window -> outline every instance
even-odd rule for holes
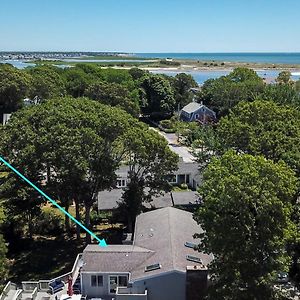
[[[195,262],[201,264],[202,264],[202,260],[199,258],[194,256],[188,255],[187,254],[186,259],[189,261]]]
[[[101,275],[92,275],[91,278],[91,286],[94,287],[99,286],[103,286],[103,276]]]
[[[197,245],[193,243],[189,242],[185,242],[185,244],[184,245],[189,248],[196,249],[197,247]]]
[[[126,275],[110,275],[109,278],[109,288],[110,294],[115,294],[116,292],[117,287],[127,287],[128,281],[128,276]]]
[[[145,272],[147,272],[159,269],[161,268],[161,265],[157,263],[158,264],[149,265],[145,267]]]
[[[177,182],[177,178],[176,175],[168,175],[167,177],[167,181],[170,183],[176,183]]]
[[[128,280],[127,276],[119,276],[118,281],[118,285],[121,287],[127,287]]]
[[[117,182],[117,187],[126,187],[127,185],[126,179],[118,179]]]
[[[103,276],[98,275],[97,278],[98,287],[99,286],[103,286]]]

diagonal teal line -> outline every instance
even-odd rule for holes
[[[75,218],[62,207],[54,200],[52,199],[22,174],[17,170],[10,164],[0,156],[0,161],[1,161],[14,172],[31,186],[60,210],[83,229],[99,242],[100,247],[106,247],[107,245],[105,240],[104,239],[100,239],[92,232],[85,226]]]

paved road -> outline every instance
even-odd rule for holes
[[[172,151],[176,153],[182,158],[184,162],[193,162],[195,161],[195,157],[191,154],[189,148],[178,144],[176,134],[172,133],[165,133],[155,128],[151,127],[151,129],[155,130],[167,140],[170,148]]]

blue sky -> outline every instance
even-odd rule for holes
[[[18,0],[0,0],[0,51],[51,51],[113,51],[136,52],[300,52],[300,27],[299,22],[300,0],[156,0]]]

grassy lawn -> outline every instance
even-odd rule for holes
[[[10,261],[9,279],[14,282],[18,283],[22,281],[26,281],[46,279],[50,279],[70,271],[75,261],[77,255],[82,252],[84,246],[79,244],[73,239],[56,238],[35,237],[35,240],[23,239],[19,240],[13,251],[10,251],[8,257]]]
[[[78,254],[82,252],[85,247],[85,233],[82,229],[80,242],[76,241],[75,236],[75,226],[72,221],[73,235],[71,238],[65,234],[60,234],[60,236],[47,236],[35,235],[32,239],[26,238],[22,238],[15,241],[9,247],[8,258],[10,262],[9,269],[9,280],[16,283],[23,281],[30,281],[47,279],[51,279],[68,272],[72,269],[73,265]],[[119,244],[122,242],[123,228],[123,224],[111,224],[107,222],[93,226],[92,231],[100,238],[104,238],[108,244]],[[64,214],[49,204],[41,208],[45,211],[54,213],[59,216],[64,224]],[[69,211],[75,217],[75,207],[71,206]]]

